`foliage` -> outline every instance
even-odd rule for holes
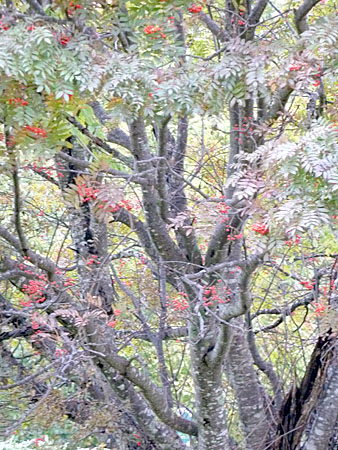
[[[0,431],[5,440],[1,447],[70,449],[80,445],[149,450],[234,450],[337,448],[337,402],[327,401],[335,387],[337,314],[337,191],[338,187],[337,108],[337,16],[334,3],[305,0],[291,6],[263,0],[227,3],[216,0],[193,4],[185,0],[109,1],[30,0],[5,2],[0,13],[0,169],[2,180],[0,191],[0,391],[5,420],[0,423]],[[285,404],[296,412],[289,422]],[[50,441],[32,437],[48,434]]]

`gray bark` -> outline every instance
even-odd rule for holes
[[[266,446],[270,428],[270,424],[268,420],[264,406],[264,399],[262,393],[263,390],[259,382],[258,377],[254,369],[253,362],[249,349],[245,334],[244,325],[241,320],[236,320],[236,327],[229,350],[228,357],[226,363],[226,370],[231,384],[234,390],[239,410],[243,433],[246,443],[246,450],[263,450]]]
[[[325,450],[329,448],[329,444],[332,432],[335,428],[335,424],[338,418],[338,353],[336,347],[335,352],[335,360],[328,369],[327,376],[322,393],[318,400],[314,413],[314,418],[307,442],[303,445],[303,450]]]

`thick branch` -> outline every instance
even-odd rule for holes
[[[62,159],[73,165],[78,168],[85,169],[89,168],[92,164],[90,162],[73,157],[62,151],[60,151],[57,155]],[[112,175],[117,178],[127,179],[126,180],[140,183],[143,181],[138,175],[134,174],[129,174],[125,172],[121,172],[117,170],[110,168],[105,168],[101,171],[111,175]]]
[[[297,30],[299,34],[303,33],[309,29],[306,18],[307,15],[316,4],[320,2],[320,0],[305,0],[301,6],[298,9],[294,10],[294,22]]]
[[[19,181],[18,168],[16,163],[13,172],[14,198],[14,220],[16,231],[18,235],[20,243],[21,249],[20,247],[21,252],[26,255],[29,245],[24,233],[21,222],[20,214],[21,206],[20,184]]]
[[[203,12],[198,13],[198,17],[207,27],[212,34],[222,42],[224,42],[228,40],[228,36],[226,32],[220,27],[219,26],[209,15]]]
[[[274,395],[274,400],[276,409],[279,410],[282,404],[283,398],[282,386],[280,381],[274,369],[272,364],[264,360],[261,356],[256,345],[255,338],[252,328],[251,329],[250,313],[248,313],[247,316],[248,333],[247,334],[249,348],[254,362],[259,369],[266,375],[269,380],[271,384]]]
[[[100,138],[94,135],[84,126],[73,117],[71,116],[67,116],[66,119],[72,124],[80,131],[86,136],[90,138],[92,142],[96,144],[99,147],[105,150],[115,158],[119,160],[125,164],[129,167],[133,167],[133,160],[125,156],[118,151],[114,149],[108,144]]]
[[[159,388],[143,373],[134,368],[126,358],[110,353],[106,356],[105,360],[112,367],[141,389],[145,397],[151,405],[155,413],[162,421],[164,423],[176,430],[191,435],[196,436],[198,431],[197,426],[194,422],[185,419],[179,416],[175,415],[173,411],[168,408],[166,400]]]
[[[5,227],[0,225],[0,236],[4,239],[13,247],[20,253],[24,256],[28,256],[30,259],[30,261],[41,269],[46,271],[50,273],[50,274],[54,274],[56,267],[53,261],[48,258],[43,257],[28,248],[25,254],[22,250],[21,242],[11,233]]]

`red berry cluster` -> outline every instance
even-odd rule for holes
[[[27,170],[32,169],[37,172],[40,173],[44,173],[50,177],[53,175],[52,171],[55,171],[58,177],[64,178],[64,174],[61,172],[65,170],[65,169],[60,162],[57,163],[59,167],[53,166],[37,166],[36,161],[34,161],[28,166],[22,166],[23,169]],[[40,157],[39,159],[38,157],[38,161],[41,161]],[[44,213],[40,214],[38,215],[44,215],[42,214]],[[27,162],[27,160],[24,161]]]
[[[296,71],[300,70],[302,66],[300,65],[292,65],[289,70],[292,71]]]
[[[319,66],[318,70],[318,74],[317,72],[314,76],[318,78],[322,77],[321,76],[321,67]],[[313,86],[318,87],[320,84],[320,79],[316,79],[318,80],[314,83],[313,82]]]
[[[142,265],[146,265],[146,261],[147,262],[145,257],[141,254],[140,253],[139,260],[140,261],[136,261],[136,265],[138,266]]]
[[[114,204],[110,204],[106,205],[102,204],[98,206],[98,208],[103,209],[107,212],[116,212],[121,209],[124,208],[128,211],[129,211],[133,209],[133,205],[131,204],[129,200],[126,200],[124,199],[119,202]],[[102,200],[105,202],[107,202],[107,200]]]
[[[311,280],[313,281],[300,281],[300,284],[304,286],[306,288],[310,290],[312,290],[315,285],[315,280]]]
[[[320,317],[325,310],[325,305],[318,303],[314,303],[314,304],[316,307],[314,312],[316,317]]]
[[[83,9],[83,6],[79,4],[74,4],[73,2],[69,2],[69,6],[67,10],[68,15],[71,16],[78,10],[81,9]]]
[[[68,287],[70,286],[74,286],[75,282],[76,284],[76,279],[72,278],[66,278],[67,281],[64,282],[64,286]]]
[[[96,255],[92,255],[92,257],[88,260],[86,264],[89,265],[93,265],[95,263],[99,265],[100,264],[100,260],[99,262],[97,258],[99,257]]]
[[[44,129],[36,127],[30,126],[25,126],[24,128],[28,131],[35,134],[37,136],[39,136],[45,138],[47,137],[46,131]]]
[[[253,117],[243,117],[242,129],[240,129],[238,124],[235,124],[234,127],[233,131],[238,133],[239,134],[243,134],[247,137],[251,135],[254,130],[254,129],[251,124],[252,118]],[[242,144],[243,142],[241,138],[236,136],[234,140],[238,140],[239,144]]]
[[[153,34],[162,30],[161,27],[156,26],[152,25],[149,25],[144,28],[144,33],[147,34]]]
[[[144,33],[148,35],[150,35],[155,34],[159,32],[161,37],[164,38],[168,37],[162,32],[162,28],[158,26],[150,25],[149,25],[144,28]]]
[[[198,6],[194,4],[190,7],[188,7],[189,12],[194,13],[200,13],[202,9],[202,7],[200,6]]]
[[[258,223],[252,225],[251,229],[256,232],[261,234],[264,235],[269,233],[269,228],[264,224],[260,222],[256,222]]]
[[[22,289],[25,294],[28,294],[28,296],[30,300],[27,302],[22,302],[20,303],[24,306],[31,306],[32,302],[33,301],[34,301],[38,304],[39,303],[43,303],[46,299],[45,295],[44,293],[47,282],[46,276],[44,275],[40,275],[38,280],[29,280],[29,284],[24,284]]]
[[[230,208],[227,204],[223,202],[219,202],[221,203],[218,203],[217,208],[218,212],[221,214],[227,214]]]
[[[107,323],[107,327],[108,326],[112,328],[114,328],[118,321],[118,318],[114,320]],[[117,309],[114,309],[113,312],[114,316],[118,317],[119,316],[121,315],[121,310]]]
[[[141,437],[137,434],[134,434],[134,436],[138,439]],[[137,446],[141,446],[141,441],[138,441],[137,444]],[[165,0],[160,0],[163,1],[167,1]]]
[[[81,198],[83,203],[88,202],[93,199],[95,199],[97,198],[96,194],[99,192],[99,189],[95,189],[92,187],[86,187],[86,185],[84,183],[80,185],[77,185],[78,189],[78,193]]]
[[[68,36],[61,34],[60,38],[59,39],[59,43],[60,41],[61,45],[66,46],[69,42],[71,38],[72,37]]]
[[[9,29],[9,26],[5,24],[1,21],[0,22],[0,29],[7,30]]]
[[[178,296],[171,300],[171,304],[169,301],[167,304],[167,306],[172,307],[176,311],[182,311],[186,310],[189,306],[187,299],[186,300],[187,294],[183,292],[178,292]],[[169,299],[169,297],[166,298]]]
[[[23,106],[27,106],[28,105],[28,101],[26,101],[21,98],[10,98],[9,100],[9,104],[19,105]]]
[[[227,302],[231,302],[229,297],[225,300],[218,296],[217,292],[216,285],[211,285],[213,286],[203,286],[203,297],[204,305],[207,306],[213,306],[214,302],[220,303],[223,304]],[[231,289],[226,287],[223,287],[223,290],[226,296],[231,294]],[[219,283],[223,280],[218,280],[218,284]]]
[[[285,241],[285,245],[288,245],[291,249],[291,247],[293,244],[298,245],[300,243],[301,237],[301,236],[297,234],[296,237],[296,239],[294,241],[290,240]]]
[[[229,235],[227,236],[227,240],[230,241],[230,240],[233,241],[240,239],[243,237],[243,233],[238,233],[240,234]],[[229,228],[227,228],[226,231],[229,231]]]
[[[45,442],[44,436],[43,438],[36,438],[33,440],[33,444],[34,443],[36,447],[39,447],[40,443],[39,445],[40,442],[43,443]]]

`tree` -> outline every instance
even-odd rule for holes
[[[258,1],[189,3],[185,0],[91,1],[10,0],[3,3],[0,41],[2,156],[0,298],[2,374],[0,388],[6,408],[3,435],[8,436],[22,424],[48,429],[49,422],[72,420],[82,432],[81,439],[99,435],[110,448],[229,450],[297,449],[320,450],[337,448],[337,260],[335,237],[338,177],[336,91],[338,20],[333,3],[305,0],[287,8],[280,2]]]

